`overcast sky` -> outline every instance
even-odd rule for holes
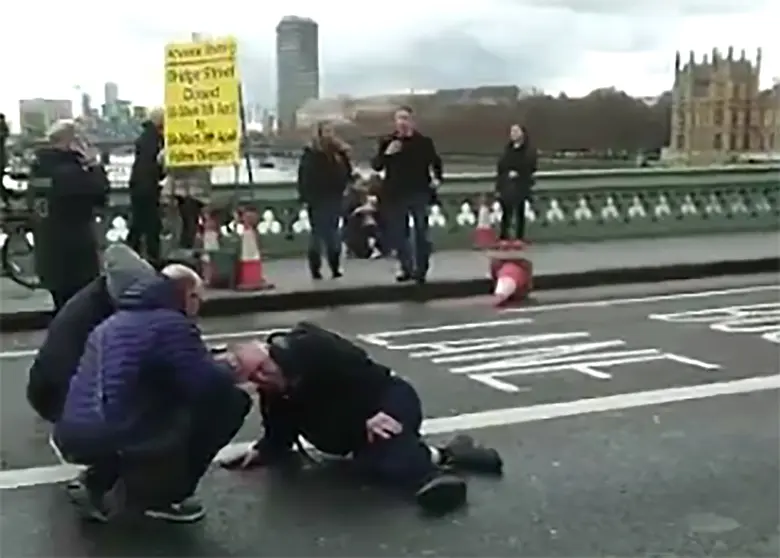
[[[771,84],[773,76],[780,76],[780,42],[777,38],[780,0],[467,0],[395,0],[384,5],[355,0],[287,0],[283,2],[249,2],[245,0],[137,0],[117,4],[95,0],[75,0],[69,3],[51,0],[26,0],[5,5],[0,41],[3,77],[0,81],[0,108],[14,123],[18,118],[18,98],[40,97],[78,99],[77,87],[91,94],[97,105],[103,101],[103,82],[117,81],[121,97],[147,106],[162,103],[163,49],[165,42],[188,39],[192,31],[218,35],[232,34],[240,39],[241,71],[248,100],[272,106],[275,88],[273,55],[275,26],[283,15],[311,16],[320,23],[320,52],[323,94],[365,94],[488,84],[514,84],[579,95],[598,87],[614,86],[635,95],[655,95],[670,87],[675,50],[696,50],[699,56],[717,46],[724,50],[730,44],[754,57],[757,46],[764,47],[763,85]],[[106,18],[106,29],[91,30]]]

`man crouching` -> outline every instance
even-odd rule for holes
[[[310,323],[302,322],[289,332],[272,334],[266,342],[242,346],[236,356],[248,367],[256,370],[249,379],[258,386],[265,434],[247,454],[222,462],[225,467],[246,467],[292,463],[294,445],[301,435],[323,453],[352,457],[350,464],[368,478],[404,489],[414,494],[419,505],[426,511],[444,513],[463,505],[466,500],[467,484],[456,472],[465,471],[498,474],[502,473],[502,460],[495,450],[476,446],[470,437],[459,436],[449,444],[438,447],[428,446],[421,438],[420,431],[423,415],[421,401],[415,389],[405,380],[393,374],[390,369],[372,360],[364,350],[341,337]]]
[[[203,282],[195,272],[181,265],[167,266],[162,274],[140,279],[124,290],[117,302],[117,311],[90,332],[76,373],[71,381],[62,412],[54,427],[55,443],[67,461],[88,466],[83,482],[85,487],[81,510],[90,519],[106,521],[115,510],[107,503],[118,491],[125,503],[121,511],[133,511],[151,518],[190,523],[203,517],[205,511],[192,497],[198,484],[217,452],[231,440],[241,426],[251,406],[251,399],[235,383],[245,381],[242,365],[229,353],[220,361],[209,352],[193,319],[197,313],[203,296]]]

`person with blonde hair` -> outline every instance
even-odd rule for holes
[[[30,184],[36,193],[36,204],[38,223],[35,232],[35,254],[38,274],[44,286],[51,294],[56,314],[70,298],[100,274],[99,245],[94,226],[95,209],[106,205],[110,185],[105,171],[80,137],[78,127],[72,119],[56,121],[47,132],[47,145],[37,150],[30,169]]]
[[[337,137],[332,126],[322,121],[315,126],[311,141],[304,149],[299,162],[297,186],[300,200],[306,205],[312,227],[311,231],[307,256],[309,268],[312,278],[316,280],[321,279],[322,249],[324,244],[327,262],[333,278],[341,277],[341,239],[339,224],[343,212],[344,196],[353,174],[348,145]]]

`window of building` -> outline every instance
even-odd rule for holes
[[[772,150],[773,149],[775,148],[775,135],[776,134],[772,133],[769,135],[768,142],[768,149]]]
[[[731,124],[734,128],[740,125],[739,113],[733,109],[729,112],[731,112]]]
[[[723,147],[722,134],[718,133],[714,135],[713,142],[713,148],[717,150],[721,150]]]
[[[684,110],[681,109],[677,111],[677,119],[679,126],[684,127],[686,124],[686,115]]]
[[[707,97],[709,94],[710,81],[706,79],[697,79],[694,83],[693,92],[693,96],[699,98]]]
[[[729,144],[729,150],[732,151],[736,151],[737,149],[737,135],[732,133],[731,135],[730,133]]]
[[[676,148],[679,149],[685,149],[685,136],[682,134],[678,134],[676,140]]]
[[[751,138],[749,133],[745,133],[743,136],[743,149],[747,151],[751,149]]]
[[[713,114],[714,126],[723,126],[724,122],[724,107],[722,102],[717,102]]]

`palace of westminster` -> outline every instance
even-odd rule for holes
[[[670,146],[667,156],[694,162],[723,162],[747,155],[756,156],[780,153],[780,80],[776,79],[772,89],[760,90],[761,48],[754,61],[747,58],[744,49],[737,58],[731,46],[725,55],[715,50],[697,63],[693,51],[687,63],[682,63],[680,53],[676,55]]]

